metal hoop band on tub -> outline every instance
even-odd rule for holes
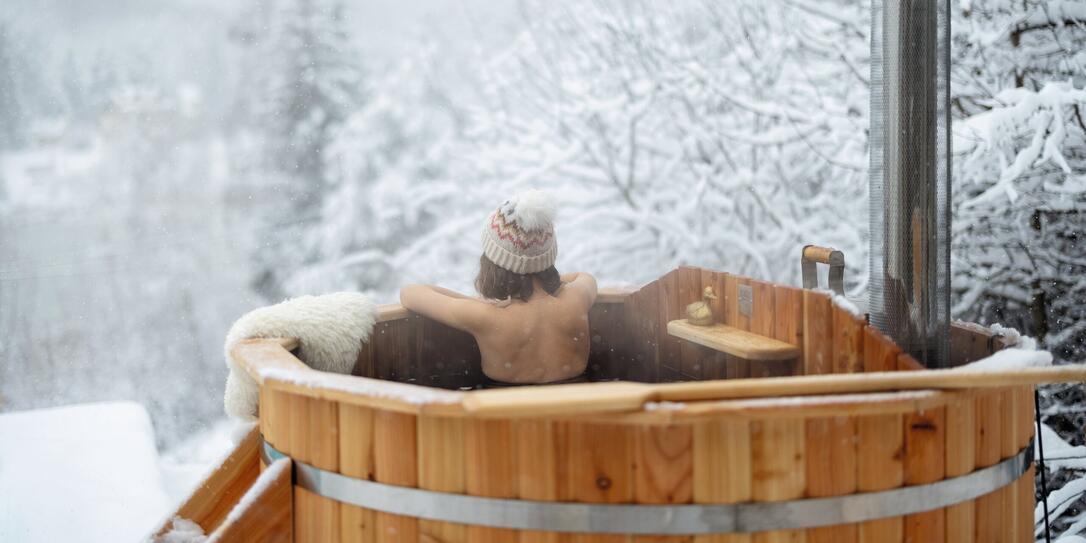
[[[806,528],[861,522],[937,509],[976,498],[1012,483],[1026,473],[1033,460],[1033,441],[1011,458],[968,474],[931,483],[834,497],[758,503],[661,505],[572,503],[489,498],[391,485],[349,477],[293,460],[295,484],[311,492],[333,500],[377,511],[424,519],[499,528],[560,532],[663,535],[737,533]],[[288,457],[264,441],[261,452],[266,463]]]

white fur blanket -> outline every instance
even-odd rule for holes
[[[355,364],[361,347],[368,339],[376,320],[377,307],[366,297],[358,293],[341,292],[318,296],[303,296],[251,311],[236,321],[228,332],[224,347],[226,363],[230,370],[226,384],[224,407],[228,414],[239,419],[251,421],[256,419],[258,405],[258,386],[231,357],[231,350],[241,340],[251,338],[296,338],[299,342],[298,357],[309,366],[318,370],[340,373],[349,373]]]

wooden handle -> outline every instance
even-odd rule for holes
[[[808,245],[803,248],[802,255],[802,259],[805,261],[820,263],[828,265],[840,266],[844,266],[844,257],[842,252],[838,250],[830,248],[812,245]]]

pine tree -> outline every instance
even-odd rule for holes
[[[319,206],[325,184],[325,154],[332,134],[361,103],[361,70],[352,48],[342,3],[337,0],[295,0],[279,12],[278,32],[275,37],[272,64],[274,71],[269,81],[270,108],[267,112],[272,156],[276,157],[278,167],[303,182],[304,189],[296,197],[302,207],[311,208]]]
[[[292,271],[317,261],[322,257],[312,240],[317,234],[312,227],[319,220],[336,180],[328,175],[328,151],[335,135],[363,102],[361,65],[353,49],[342,2],[338,0],[287,0],[256,8],[260,23],[248,25],[239,37],[249,44],[257,61],[251,66],[258,92],[254,109],[255,124],[265,141],[270,176],[278,176],[277,188],[287,204],[284,209],[273,211],[263,236],[266,241],[255,254],[258,272],[253,285],[269,299],[278,299],[287,294],[285,280]],[[295,219],[287,224],[281,223],[284,215]]]
[[[1081,51],[1086,49],[1086,1],[1000,0],[960,5],[954,21],[953,103],[956,161],[954,260],[957,317],[984,322],[1003,322],[1034,336],[1064,360],[1086,359],[1086,252],[1083,237],[1086,233],[1086,71]]]

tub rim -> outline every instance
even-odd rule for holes
[[[1086,373],[1083,367],[1058,366],[1029,368],[1011,373],[956,369],[799,376],[654,384],[623,381],[523,387],[496,390],[454,391],[358,376],[326,373],[311,369],[289,351],[298,344],[293,338],[245,339],[231,351],[235,360],[260,386],[287,393],[416,415],[498,418],[540,417],[561,418],[598,418],[613,422],[669,423],[721,417],[752,418],[806,418],[856,414],[886,414],[915,412],[931,409],[984,392],[989,387],[1024,385],[1043,381],[1082,380]],[[676,395],[686,395],[689,399],[675,402]],[[742,397],[727,397],[738,392]]]

